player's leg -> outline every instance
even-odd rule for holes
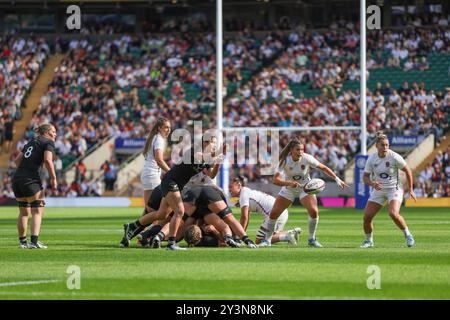
[[[42,243],[38,240],[42,223],[42,219],[43,217],[45,204],[44,197],[44,193],[41,189],[41,191],[37,192],[34,196],[27,198],[30,204],[31,214],[31,222],[30,226],[31,242],[28,248],[37,249],[46,249],[47,247]]]
[[[144,206],[147,213],[151,212],[150,211],[150,209],[147,204],[148,204],[148,202],[152,194],[153,190],[154,189],[144,189]]]
[[[276,199],[269,216],[266,227],[266,231],[265,236],[260,245],[265,246],[270,246],[271,242],[272,234],[274,233],[277,220],[280,216],[292,203],[295,195],[288,193],[289,191],[283,188],[280,192]]]
[[[250,240],[244,229],[240,223],[236,219],[233,215],[231,210],[225,202],[222,200],[208,204],[208,209],[219,216],[230,228],[234,234],[238,236],[248,247],[252,248],[256,248],[256,246],[251,239]]]
[[[166,197],[165,197],[170,207],[174,213],[170,221],[169,228],[169,232],[168,245],[167,249],[172,250],[186,249],[179,247],[176,243],[176,235],[180,226],[184,212],[184,207],[183,202],[180,191],[176,191],[167,193]]]
[[[401,231],[402,230],[404,234],[406,239],[406,243],[408,247],[412,247],[413,246],[415,242],[413,237],[411,233],[410,232],[405,220],[400,213],[401,201],[393,199],[389,203],[388,211],[391,218],[398,227]]]
[[[366,205],[364,212],[363,224],[364,232],[366,236],[365,240],[361,246],[362,248],[366,248],[373,247],[374,244],[373,239],[373,220],[376,215],[383,206],[383,205],[375,201],[373,201],[369,200]]]
[[[300,196],[300,201],[303,206],[307,209],[309,217],[308,226],[308,233],[309,231],[308,239],[308,243],[310,246],[319,248],[323,246],[316,240],[316,233],[317,227],[319,220],[319,212],[317,203],[317,199],[315,195],[309,195],[303,192]]]
[[[229,226],[216,214],[212,213],[213,214],[208,214],[204,216],[204,222],[209,225],[213,226],[222,236],[226,244],[232,247],[238,247],[240,246],[237,242],[233,240],[232,236],[232,232]]]
[[[29,216],[31,213],[31,208],[30,203],[25,199],[27,198],[16,198],[16,200],[18,204],[19,210],[19,214],[17,224],[18,231],[19,243],[20,248],[28,248],[27,237],[28,222]]]

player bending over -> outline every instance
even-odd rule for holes
[[[239,197],[239,201],[236,205],[240,207],[241,213],[240,224],[243,226],[244,230],[247,230],[250,218],[250,212],[256,212],[264,215],[264,220],[257,232],[256,237],[256,243],[259,244],[266,236],[267,226],[269,222],[269,214],[275,202],[275,198],[269,195],[259,191],[251,189],[245,186],[245,178],[241,176],[233,179],[230,185],[230,192],[233,197]],[[286,208],[276,221],[275,227],[271,242],[274,243],[282,241],[285,241],[292,245],[297,245],[298,238],[301,232],[301,228],[296,228],[286,231],[282,231],[288,219],[288,211]]]
[[[297,196],[302,204],[307,210],[309,215],[309,219],[308,232],[309,230],[308,244],[313,247],[323,247],[316,238],[316,231],[319,218],[319,214],[316,196],[306,194],[302,189],[311,179],[309,174],[310,168],[318,168],[335,180],[340,188],[345,188],[349,186],[343,181],[329,168],[321,163],[312,156],[304,152],[304,143],[297,139],[291,139],[282,151],[280,155],[280,160],[277,173],[276,171],[273,181],[275,185],[282,187],[276,199],[270,214],[265,239],[261,242],[260,246],[270,246],[272,237],[277,221],[280,216],[294,201]],[[283,173],[287,179],[282,179]]]
[[[415,242],[413,236],[410,232],[404,219],[400,214],[400,209],[403,199],[403,190],[398,171],[400,169],[406,173],[408,185],[408,193],[410,197],[416,201],[416,198],[413,189],[413,180],[412,173],[405,160],[400,155],[389,149],[389,144],[388,137],[380,132],[378,132],[376,142],[377,152],[370,155],[365,166],[363,178],[364,183],[374,188],[366,205],[364,215],[364,231],[366,235],[366,239],[360,247],[365,248],[374,247],[373,234],[373,226],[372,221],[375,216],[384,205],[387,199],[388,203],[388,211],[390,216],[395,223],[403,232],[405,236],[407,246],[412,247]]]

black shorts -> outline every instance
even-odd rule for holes
[[[203,219],[206,215],[211,214],[212,214],[212,211],[208,209],[209,208],[205,205],[199,205],[194,212],[191,217],[195,218],[196,219]]]
[[[210,204],[221,201],[227,202],[225,196],[221,190],[216,187],[212,186],[196,186],[186,191],[186,192],[183,196],[183,202],[191,203],[198,207],[202,206],[207,206]]]
[[[165,179],[163,178],[161,183],[162,197],[164,197],[170,192],[181,192],[182,189],[175,180],[168,178]]]
[[[197,247],[218,247],[219,245],[219,241],[217,237],[211,234],[204,234],[201,240],[196,246]]]
[[[34,196],[37,193],[43,189],[40,179],[28,178],[14,178],[12,181],[12,187],[14,194],[16,198],[22,198]]]
[[[153,190],[151,195],[147,203],[147,206],[156,211],[160,210],[159,209],[162,198],[163,198],[162,193],[161,185],[159,185]]]

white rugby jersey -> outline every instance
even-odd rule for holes
[[[191,177],[187,184],[185,185],[183,190],[187,189],[186,190],[196,186],[205,186],[210,185],[215,186],[214,180],[206,174],[201,171],[195,175]]]
[[[302,187],[311,179],[309,173],[311,167],[315,168],[321,163],[311,155],[304,152],[302,156],[298,161],[293,161],[292,156],[288,155],[285,163],[282,167],[278,167],[278,172],[283,173],[287,179],[297,181],[300,185]],[[296,189],[291,187],[285,187],[291,189]]]
[[[160,173],[161,169],[158,165],[154,157],[154,152],[158,149],[162,150],[164,152],[166,145],[166,143],[163,137],[158,133],[153,138],[152,142],[145,159],[144,168],[143,170],[144,174],[149,174]]]
[[[238,204],[241,208],[245,206],[249,206],[249,212],[255,212],[264,214],[265,216],[269,216],[273,206],[275,202],[275,198],[267,194],[257,190],[253,190],[247,187],[243,187],[241,190]]]
[[[371,180],[378,181],[381,185],[382,189],[398,188],[402,188],[402,187],[398,170],[403,169],[406,165],[406,161],[397,153],[389,149],[387,153],[383,159],[378,156],[378,152],[374,153],[369,156],[365,166],[364,172],[369,173]]]

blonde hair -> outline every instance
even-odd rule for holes
[[[304,143],[300,140],[296,138],[294,138],[289,141],[289,142],[283,149],[280,154],[279,159],[279,167],[283,167],[286,162],[287,157],[289,153],[293,147],[299,145],[303,145]]]
[[[45,123],[33,129],[34,132],[40,136],[41,136],[47,132],[52,129],[53,125],[49,123]]]
[[[158,132],[159,129],[167,122],[169,122],[168,118],[160,117],[152,128],[147,138],[144,146],[143,151],[144,158],[147,158],[147,154],[149,150],[154,137]]]
[[[378,131],[376,134],[376,142],[377,144],[382,141],[384,140],[388,140],[388,136],[383,133],[383,131]]]

